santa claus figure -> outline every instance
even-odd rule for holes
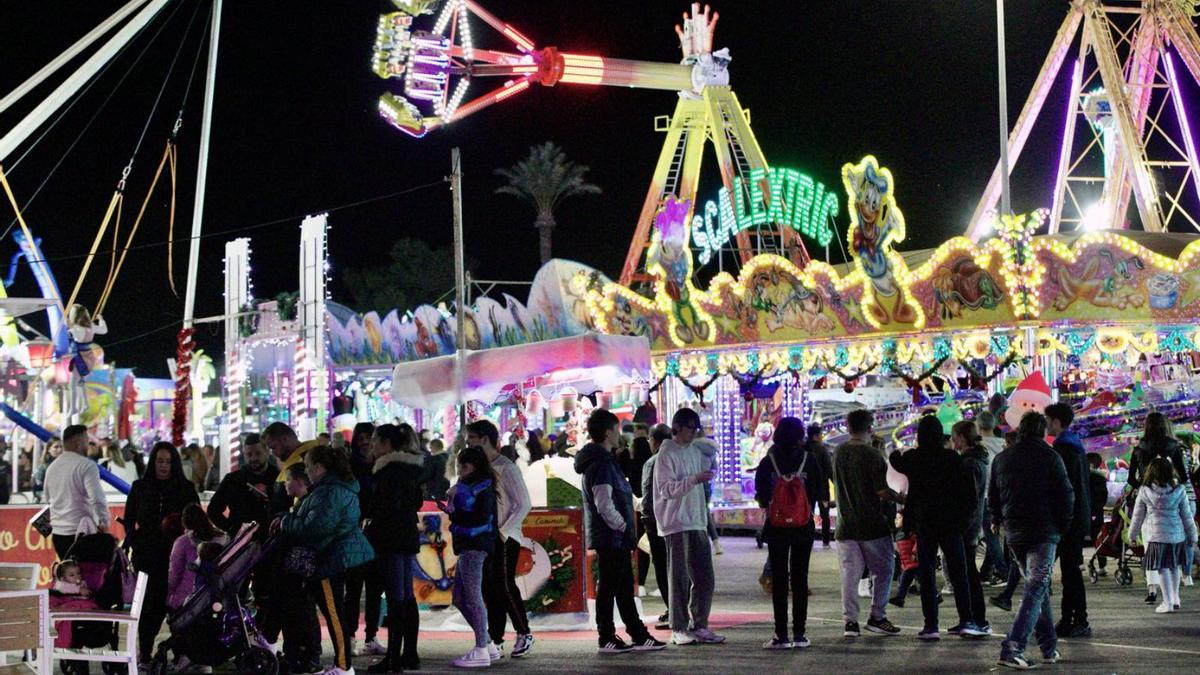
[[[1023,416],[1029,412],[1035,412],[1042,413],[1052,401],[1050,389],[1044,377],[1039,371],[1035,371],[1025,378],[1010,395],[1008,401],[1008,407],[1005,413],[1005,421],[1011,429],[1017,429]]]

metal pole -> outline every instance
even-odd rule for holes
[[[1001,215],[1011,215],[1011,209],[1008,148],[1009,123],[1007,103],[1006,64],[1004,6],[1004,0],[996,0],[997,6],[997,33],[998,55],[999,85],[1000,146],[1001,168]]]
[[[465,354],[465,297],[466,285],[464,261],[462,220],[462,184],[461,157],[459,148],[455,147],[451,151],[452,172],[451,177],[453,233],[455,276],[456,347],[455,376],[456,399],[459,406],[458,417],[460,426],[465,424],[466,402],[461,400],[462,371]]]
[[[192,328],[194,323],[194,310],[200,240],[203,214],[214,95],[222,6],[222,0],[213,0],[213,8],[210,43],[208,58],[200,142],[198,171],[189,251],[187,284],[185,293],[184,328]]]

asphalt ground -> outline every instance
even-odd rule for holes
[[[724,554],[715,557],[717,579],[711,626],[728,640],[722,645],[672,646],[661,652],[614,655],[597,655],[595,633],[538,633],[531,655],[517,661],[506,657],[489,669],[517,673],[766,673],[800,671],[824,673],[913,672],[982,673],[1003,670],[996,665],[1002,633],[1010,627],[1013,614],[988,606],[988,618],[996,630],[995,638],[971,640],[944,635],[938,643],[917,642],[915,635],[923,623],[919,598],[911,596],[904,608],[889,607],[889,618],[904,631],[896,637],[865,633],[859,638],[843,638],[837,552],[818,543],[811,558],[808,638],[812,641],[811,649],[782,652],[764,651],[761,644],[774,634],[770,600],[756,582],[767,552],[757,548],[752,537],[723,536]],[[1088,609],[1095,636],[1089,639],[1065,639],[1058,642],[1063,662],[1038,667],[1044,671],[1079,673],[1200,673],[1200,586],[1182,589],[1182,611],[1159,616],[1144,601],[1145,591],[1140,570],[1135,570],[1134,585],[1121,587],[1109,575],[1088,586]],[[464,672],[450,663],[472,645],[467,633],[423,631],[420,644],[421,673]],[[948,597],[940,612],[942,630],[955,623],[952,599]],[[642,599],[646,616],[663,611],[662,601],[654,596]],[[363,673],[377,658],[355,658],[356,672]],[[1056,612],[1062,595],[1056,578],[1053,601]],[[1035,659],[1039,653],[1035,643],[1026,652]],[[330,645],[326,641],[325,664],[331,660]],[[667,631],[653,631],[664,641],[669,637]],[[236,672],[232,667],[222,667],[217,672]],[[863,599],[863,623],[869,602]],[[1000,590],[984,588],[988,597]]]

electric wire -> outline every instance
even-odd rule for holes
[[[140,149],[156,113],[160,102],[173,73],[183,48],[187,41],[200,9],[201,4],[197,3],[183,36],[176,49],[153,103],[130,158],[126,168],[132,168],[137,154]],[[175,10],[163,25],[163,29],[170,22],[174,15],[182,5],[176,5]]]

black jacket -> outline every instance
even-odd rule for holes
[[[1143,483],[1143,475],[1150,462],[1155,458],[1162,457],[1170,460],[1177,474],[1177,480],[1184,483],[1189,478],[1183,463],[1183,447],[1176,439],[1167,439],[1165,444],[1154,443],[1144,438],[1138,445],[1131,454],[1128,475],[1128,484],[1135,492]]]
[[[207,511],[209,517],[215,525],[233,537],[244,523],[257,522],[264,532],[271,521],[272,511],[270,504],[271,495],[279,473],[277,468],[268,464],[263,472],[256,474],[243,467],[226,475],[219,484],[209,503]]]
[[[977,544],[982,532],[982,528],[986,506],[986,494],[988,471],[990,460],[988,453],[983,447],[977,445],[965,450],[962,454],[963,469],[971,475],[976,487],[975,498],[975,507],[968,522],[964,535],[966,543],[973,546]]]
[[[805,490],[810,502],[810,508],[815,516],[817,503],[829,500],[828,487],[831,474],[827,472],[818,453],[802,448],[795,452],[782,452],[777,446],[773,446],[757,467],[755,475],[755,498],[761,509],[769,509],[778,476],[770,456],[774,456],[780,473],[785,476],[797,472],[803,463]],[[764,522],[764,538],[773,533],[768,517]],[[814,521],[810,521],[808,528],[815,528]]]
[[[373,475],[373,463],[364,449],[355,448],[350,450],[349,457],[352,472],[359,486],[359,492],[360,512],[365,515],[371,502],[375,479]]]
[[[1062,459],[1074,494],[1073,515],[1068,531],[1081,538],[1084,534],[1090,531],[1091,514],[1090,499],[1090,468],[1086,459],[1086,452],[1078,436],[1068,430],[1055,439],[1053,447]]]
[[[992,467],[988,492],[989,516],[992,523],[1003,525],[1010,543],[1032,545],[1059,541],[1073,520],[1074,493],[1061,457],[1042,439],[1023,439],[997,456]]]
[[[630,484],[623,474],[616,458],[611,451],[595,443],[589,443],[576,453],[574,461],[575,471],[583,476],[582,483],[588,546],[592,549],[615,549],[632,550],[635,543],[634,532],[633,492]],[[619,529],[615,528],[603,517],[601,510],[607,510],[607,505],[597,503],[596,487],[607,487],[612,506],[624,526]]]
[[[964,469],[961,457],[955,452],[944,447],[934,448],[919,447],[905,453],[893,452],[889,457],[892,467],[909,478],[909,486],[905,506],[905,516],[916,532],[932,535],[958,534],[966,530],[973,510],[975,489],[971,475]]]
[[[194,484],[183,478],[181,471],[177,477],[161,481],[155,478],[144,478],[134,481],[127,499],[124,518],[127,534],[126,538],[133,551],[133,562],[135,569],[152,574],[165,573],[169,564],[170,552],[176,537],[183,532],[181,523],[177,532],[163,532],[163,520],[172,514],[179,516],[187,504],[200,503]]]
[[[368,539],[377,552],[392,552],[415,555],[420,551],[419,533],[417,527],[419,511],[422,505],[424,496],[421,485],[425,472],[423,465],[424,455],[399,452],[394,452],[377,459],[374,464],[372,496],[363,517],[370,520],[365,530]]]
[[[450,485],[450,482],[446,475],[447,466],[450,456],[449,452],[444,452],[429,455],[425,460],[428,477],[425,483],[425,494],[431,500],[444,500]]]

